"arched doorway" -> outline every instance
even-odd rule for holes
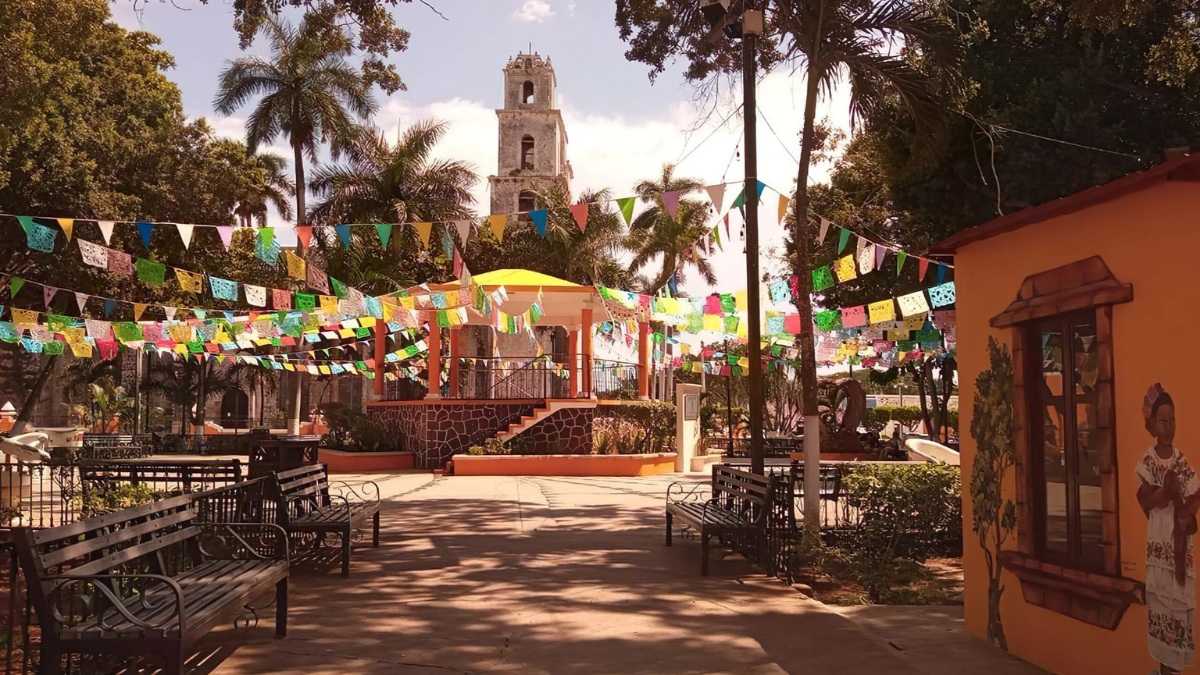
[[[244,429],[249,427],[250,423],[249,396],[240,389],[234,389],[224,394],[221,405],[221,427],[228,429]]]

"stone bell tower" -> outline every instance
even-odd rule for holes
[[[536,209],[533,191],[560,178],[570,181],[573,175],[566,153],[568,139],[560,111],[555,106],[555,74],[549,58],[544,59],[537,54],[520,53],[504,67],[504,108],[496,111],[499,122],[498,173],[489,177],[492,214],[509,214]]]

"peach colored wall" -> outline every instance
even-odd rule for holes
[[[412,453],[406,452],[350,452],[338,451],[320,447],[318,461],[326,464],[328,473],[356,473],[378,471],[388,471],[410,469],[414,466],[414,457]]]
[[[675,452],[644,455],[551,455],[489,456],[455,455],[453,459],[454,475],[463,476],[476,475],[535,476],[642,476],[674,472]]]
[[[1176,402],[1178,426],[1176,444],[1194,468],[1200,469],[1200,371],[1189,345],[1200,331],[1200,317],[1190,305],[1200,270],[1194,252],[1200,249],[1200,183],[1164,182],[1141,192],[963,247],[956,256],[957,317],[963,483],[968,486],[975,448],[969,429],[976,376],[988,366],[986,346],[989,335],[1011,346],[1011,330],[990,328],[989,321],[1015,299],[1021,283],[1026,276],[1100,254],[1117,280],[1133,285],[1134,301],[1113,307],[1114,370],[1122,575],[1140,581],[1145,579],[1146,520],[1135,499],[1138,482],[1133,468],[1154,441],[1144,429],[1140,408],[1147,388],[1160,381]],[[1145,674],[1157,666],[1148,654],[1146,606],[1132,604],[1115,631],[1104,630],[1023,602],[1019,580],[1005,571],[1001,615],[1010,651],[1051,671],[1068,675]],[[985,634],[987,572],[978,540],[971,531],[971,500],[964,489],[964,546],[966,623],[969,631],[982,638]],[[1013,496],[1012,470],[1005,489],[1009,498]]]

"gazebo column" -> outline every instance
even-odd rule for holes
[[[573,398],[578,396],[579,390],[579,330],[572,329],[568,331],[568,350],[569,396]]]
[[[429,323],[430,329],[427,337],[428,353],[428,377],[429,385],[426,399],[440,399],[441,351],[441,329],[436,323],[436,318]]]
[[[373,384],[375,397],[378,400],[382,400],[385,396],[385,382],[384,373],[386,346],[387,324],[381,320],[377,320],[374,329],[375,342],[374,355],[374,366],[375,376]]]
[[[650,366],[649,361],[650,347],[649,322],[639,321],[638,326],[639,337],[638,342],[638,395],[641,400],[649,400],[649,370]]]
[[[450,330],[450,356],[449,379],[449,398],[456,399],[460,397],[459,383],[460,328],[461,327],[452,327]]]
[[[581,322],[580,335],[582,358],[581,362],[582,374],[582,390],[589,398],[595,395],[593,389],[593,311],[590,307],[581,310]]]

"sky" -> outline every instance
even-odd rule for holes
[[[743,179],[741,113],[719,124],[740,102],[740,97],[708,117],[693,104],[694,88],[681,76],[683,64],[673,64],[652,83],[646,65],[628,61],[614,21],[614,3],[609,0],[429,0],[443,17],[417,1],[390,9],[399,25],[412,32],[408,50],[390,57],[408,88],[387,97],[377,90],[379,111],[373,123],[392,134],[420,119],[435,119],[450,123],[447,135],[433,155],[470,162],[481,179],[474,193],[478,212],[486,215],[489,202],[486,177],[497,170],[498,125],[495,109],[502,106],[502,69],[511,57],[530,48],[552,60],[558,84],[557,103],[563,114],[569,140],[567,154],[574,170],[572,192],[609,187],[616,197],[630,196],[637,181],[656,176],[664,163],[678,163],[677,174],[712,184]],[[211,108],[219,74],[227,62],[249,53],[267,53],[262,39],[243,52],[239,49],[230,0],[175,0],[171,3],[145,3],[139,12],[129,0],[117,0],[112,6],[115,21],[128,29],[149,31],[162,39],[161,47],[174,56],[177,65],[166,75],[180,87],[186,115],[206,118],[219,134],[241,138],[252,104],[230,117],[217,116]],[[780,192],[790,192],[795,180],[803,104],[803,78],[785,70],[767,74],[758,89],[758,179]],[[719,280],[712,289],[694,274],[681,287],[693,296],[747,287],[742,243],[735,241],[711,258]],[[782,245],[782,231],[777,222],[777,197],[767,190],[759,217],[764,270],[772,270],[772,252]],[[848,128],[848,96],[841,87],[818,107],[817,119],[827,118],[835,127]],[[288,223],[272,213],[270,221],[284,245],[295,241]],[[826,181],[829,166],[817,166],[809,182]],[[292,153],[281,140],[275,151],[290,159]]]

